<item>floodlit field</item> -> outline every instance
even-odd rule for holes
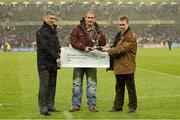
[[[137,59],[136,83],[138,99],[138,107],[136,112],[132,114],[128,114],[127,103],[128,99],[126,94],[125,104],[122,112],[111,113],[107,112],[112,106],[115,93],[115,88],[114,90],[115,82],[114,77],[112,72],[105,72],[105,69],[98,69],[98,78],[97,101],[97,107],[100,111],[97,113],[93,113],[88,111],[86,103],[86,83],[84,80],[84,90],[81,111],[74,113],[69,113],[68,110],[71,106],[72,84],[72,68],[62,68],[58,73],[58,78],[56,100],[56,104],[57,108],[60,108],[65,111],[62,113],[52,113],[52,116],[46,117],[40,115],[38,109],[37,101],[38,87],[38,78],[36,66],[36,52],[5,52],[7,53],[0,52],[0,119],[42,119],[46,118],[53,119],[119,119],[151,119],[155,118],[160,119],[180,119],[180,61],[180,49],[172,49],[172,51],[168,51],[168,49],[144,49],[138,48]]]

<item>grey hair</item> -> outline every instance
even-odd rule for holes
[[[90,10],[85,13],[85,17],[87,17],[87,14],[91,14],[94,15],[95,18],[95,12],[91,10]]]
[[[51,10],[47,10],[49,11],[46,11],[45,16],[51,15],[55,15],[55,12]]]

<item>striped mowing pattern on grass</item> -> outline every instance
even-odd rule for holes
[[[0,119],[57,119],[123,119],[180,119],[179,113],[180,102],[180,70],[179,72],[180,64],[180,49],[174,48],[170,51],[164,48],[158,49],[146,49],[138,48],[137,57],[137,67],[135,76],[136,88],[137,88],[138,104],[137,111],[133,114],[127,114],[128,108],[127,106],[128,102],[128,97],[126,92],[124,106],[122,112],[115,113],[111,113],[107,112],[112,106],[115,93],[115,82],[113,72],[106,72],[105,69],[98,69],[97,103],[98,113],[93,113],[89,111],[86,102],[86,82],[84,79],[83,91],[84,89],[81,110],[75,113],[69,113],[68,111],[71,106],[72,88],[72,68],[63,68],[58,71],[57,89],[56,96],[56,107],[65,111],[62,113],[52,113],[52,115],[48,117],[41,116],[39,113],[37,101],[38,92],[38,88],[39,84],[36,63],[36,52],[0,52],[0,115]]]

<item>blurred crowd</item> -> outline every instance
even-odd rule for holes
[[[138,44],[148,44],[146,43],[153,44],[160,44],[170,40],[174,43],[180,43],[180,33],[179,28],[180,26],[170,25],[131,25],[132,28],[135,36],[137,38]],[[15,27],[4,30],[1,31],[2,38],[1,43],[2,45],[4,41],[8,42],[12,47],[35,47],[36,44],[35,39],[36,30],[37,30],[39,26],[18,26],[20,27]],[[64,26],[58,26],[58,36],[60,40],[61,45],[64,46],[68,46],[69,44],[69,36],[71,32],[74,27],[74,25],[68,25]],[[105,34],[107,39],[107,42],[111,44],[118,30],[118,25],[104,26],[101,25],[100,27]]]
[[[73,2],[75,3],[55,4],[38,4],[32,3],[26,4],[22,3],[14,4],[6,4],[0,5],[0,19],[1,23],[0,30],[1,33],[0,38],[0,45],[8,43],[13,47],[31,47],[36,48],[35,35],[36,31],[39,27],[39,25],[11,25],[12,22],[33,22],[31,21],[42,23],[42,17],[44,13],[47,9],[52,9],[57,15],[58,21],[76,21],[80,20],[86,10],[93,9],[96,13],[96,20],[109,21],[110,24],[105,25],[101,25],[101,29],[106,35],[108,44],[112,42],[118,30],[117,24],[114,24],[113,21],[118,19],[119,16],[123,15],[127,15],[130,20],[142,21],[143,20],[173,20],[176,22],[173,24],[153,24],[155,25],[147,24],[132,24],[133,30],[139,44],[151,43],[158,44],[164,43],[169,40],[175,43],[180,43],[180,33],[179,29],[180,25],[180,3],[174,4],[167,3],[157,4],[150,4],[136,3],[132,4],[128,3],[121,4],[117,3],[83,3]],[[58,35],[60,39],[61,46],[69,46],[69,36],[72,30],[75,25],[62,25],[58,27]],[[9,23],[9,25],[3,25],[3,23]]]
[[[102,3],[93,2],[89,3],[71,2],[67,2],[69,3],[59,4],[48,4],[43,3],[43,4],[32,3],[24,4],[26,3],[9,4],[5,4],[1,5],[0,14],[1,21],[38,21],[42,19],[42,16],[45,10],[50,9],[56,12],[57,14],[58,19],[63,20],[71,21],[72,20],[77,20],[81,18],[84,14],[84,11],[91,9],[92,9],[96,12],[96,16],[98,20],[112,20],[117,19],[118,16],[125,15],[123,14],[128,15],[129,19],[138,20],[149,20],[154,19],[169,20],[170,18],[179,19],[180,17],[178,16],[180,12],[180,3],[153,3],[145,4],[141,2],[142,3],[120,3],[114,2],[106,3],[100,2]]]

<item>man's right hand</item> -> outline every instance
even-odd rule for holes
[[[91,51],[91,47],[86,47],[85,50],[86,52],[90,52]]]

